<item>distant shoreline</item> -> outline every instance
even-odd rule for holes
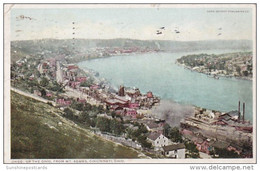
[[[243,77],[229,76],[219,74],[215,74],[219,77],[230,78],[234,78],[240,80],[253,81],[253,78]],[[192,71],[206,75],[210,76],[214,76],[212,75],[208,75],[208,74],[204,72],[200,72],[192,69],[193,68],[188,66],[184,64],[179,63],[176,59],[176,64],[180,66],[184,67],[184,68],[189,70]],[[209,77],[212,78],[214,77]]]
[[[206,54],[192,54],[187,56],[183,56],[177,59],[176,59],[175,63],[180,66],[184,67],[186,69],[207,75],[207,76],[215,79],[219,79],[219,77],[232,78],[234,78],[240,80],[244,80],[253,81],[252,69],[250,70],[252,71],[245,70],[245,72],[250,73],[248,77],[243,74],[241,74],[241,67],[242,65],[240,63],[244,63],[243,67],[245,67],[247,61],[240,60],[235,57],[233,56],[245,52],[236,52],[234,53],[212,54],[204,53]],[[226,61],[229,62],[227,70],[226,66],[219,68],[220,64],[223,65]],[[215,62],[214,66],[212,69],[212,63],[214,63]],[[250,65],[250,62],[248,65],[247,63],[247,69]],[[234,55],[230,57],[227,55]],[[240,66],[236,64],[239,62]],[[211,62],[206,62],[209,60]],[[252,63],[251,62],[251,67],[252,67]],[[236,67],[236,70],[233,69]],[[245,53],[249,53],[251,52],[247,52]],[[231,70],[228,68],[232,68]],[[243,58],[245,58],[244,55]],[[252,56],[251,59],[252,61]],[[224,63],[223,61],[224,58]]]

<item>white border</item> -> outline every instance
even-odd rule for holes
[[[256,143],[254,140],[254,161],[253,161],[250,159],[243,159],[244,162],[240,162],[242,161],[239,159],[227,159],[229,161],[224,161],[225,159],[216,159],[221,163],[227,163],[225,162],[232,163],[242,163],[246,162],[247,163],[255,162],[256,160],[256,155],[255,151]],[[7,109],[10,107],[10,98],[9,100],[10,95],[10,91],[5,91],[5,96],[4,100],[5,104],[5,114]],[[9,88],[10,84],[6,79],[6,78],[9,78],[10,74],[10,72],[8,69],[7,73],[5,70],[5,77],[4,86]],[[254,123],[254,137],[256,137],[256,117],[255,108],[257,104],[255,102],[254,104],[254,117],[253,115]],[[256,81],[255,78],[253,83],[254,99],[254,103],[256,99],[255,85]],[[61,3],[56,1],[56,2],[48,0],[45,1],[41,3]],[[198,159],[201,161],[195,160],[191,160],[193,164],[194,163],[201,163],[203,159]],[[5,63],[4,61],[5,69],[8,68],[9,65],[5,64],[10,60],[10,58],[6,59],[8,60],[7,62],[5,57]],[[254,41],[254,59],[256,59],[255,50],[256,52],[256,47],[255,40]],[[6,58],[6,54],[8,56],[9,49],[6,49],[7,46],[5,46],[5,54],[4,55]],[[9,29],[6,29],[6,22],[5,24],[5,35],[7,34]],[[148,159],[154,162],[159,161],[161,160],[153,159]],[[219,2],[214,2],[217,3],[224,3],[228,1],[217,1]],[[9,146],[6,146],[4,147],[5,151],[10,148]],[[200,4],[197,4],[196,7],[201,7],[204,5]],[[253,33],[254,33],[253,37],[256,37],[255,32],[255,27],[252,29],[254,29]],[[208,1],[200,1],[200,3],[208,3]],[[8,130],[9,132],[6,131],[6,128],[5,131],[5,135],[6,133],[10,134],[10,130]],[[246,1],[248,2],[243,2],[246,3],[253,3],[253,1]],[[9,43],[5,41],[4,44],[6,45],[10,44]],[[10,135],[9,137],[5,137],[4,140],[9,139]],[[182,1],[178,3],[181,3],[186,2],[187,4],[187,1]],[[73,2],[67,1],[64,3],[71,3]],[[97,3],[101,1],[94,1],[96,2],[91,2],[93,3]],[[186,4],[181,7],[188,6],[190,6]],[[160,7],[163,7],[167,5],[165,5],[160,5]],[[163,159],[163,163],[168,159]],[[193,1],[188,1],[189,3],[193,3]],[[115,3],[123,3],[119,1]],[[78,5],[82,8],[82,4]],[[21,3],[18,1],[16,1],[16,3]],[[80,1],[80,3],[86,3],[81,1]],[[128,7],[128,5],[123,5],[126,7]],[[187,161],[187,159],[185,159],[185,164]],[[11,3],[10,0],[9,2],[5,2],[7,3]],[[134,1],[131,2],[136,3],[136,1]],[[138,158],[139,162],[141,162],[140,158],[139,160]],[[150,1],[149,3],[153,2],[154,1]],[[234,1],[230,3],[235,3]],[[107,4],[103,6],[108,6]],[[33,3],[35,2],[30,2],[30,1],[28,2]],[[11,119],[9,118],[4,118],[7,119]],[[256,74],[256,70],[254,70],[255,72]],[[179,162],[177,163],[181,163],[183,162]],[[139,1],[137,1],[137,2],[141,2]],[[143,5],[144,4],[140,5],[143,6]],[[173,161],[171,160],[170,160],[171,162]],[[205,163],[205,161],[202,162]],[[154,2],[157,3],[159,2]],[[166,2],[169,3],[171,2]]]

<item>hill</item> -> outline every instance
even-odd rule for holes
[[[12,62],[19,60],[19,59],[27,56],[30,57],[35,57],[58,58],[63,56],[69,56],[73,58],[84,58],[80,60],[86,60],[85,56],[89,54],[92,56],[98,55],[95,52],[99,53],[98,49],[102,48],[108,50],[106,51],[117,49],[139,49],[136,51],[147,51],[151,50],[156,51],[179,52],[186,52],[200,50],[233,49],[247,50],[252,51],[252,41],[248,40],[220,40],[198,41],[177,41],[155,40],[146,40],[124,39],[107,39],[103,40],[93,39],[43,39],[41,40],[11,41],[11,58]],[[110,55],[104,54],[102,56],[108,56]]]
[[[89,131],[78,126],[74,123],[62,117],[63,112],[57,108],[11,91],[11,159],[64,159],[108,158],[138,158],[138,152],[132,149],[103,139],[95,135]]]

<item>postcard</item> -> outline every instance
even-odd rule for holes
[[[11,4],[4,4],[4,163],[48,164],[53,163],[69,164],[74,163],[213,163],[240,163],[249,164],[256,163],[256,4],[46,4]]]

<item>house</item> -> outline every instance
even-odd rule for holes
[[[156,131],[159,127],[159,125],[154,122],[150,121],[152,122],[145,123],[145,125],[148,131]]]
[[[179,159],[184,159],[185,157],[185,147],[184,143],[180,143],[178,144],[174,144],[166,146],[164,146],[162,147],[163,151],[162,153],[167,157]]]
[[[125,115],[127,116],[131,116],[132,118],[136,118],[137,112],[136,110],[132,109],[126,109]]]
[[[129,103],[128,107],[132,109],[138,109],[139,107],[139,103]]]
[[[73,89],[79,88],[80,84],[80,82],[72,81],[70,81],[69,84],[70,87],[75,88]]]
[[[153,98],[153,94],[150,90],[148,93],[147,91],[147,98]]]
[[[78,69],[78,66],[74,65],[69,65],[67,66],[68,70]]]
[[[140,90],[138,89],[129,89],[131,90],[127,90],[126,93],[127,95],[133,98],[135,98],[141,95]]]
[[[58,100],[57,98],[56,103],[62,106],[68,106],[72,103],[71,100],[67,100],[62,98],[59,99]]]
[[[201,152],[209,154],[210,144],[208,140],[206,139],[201,135],[196,135],[191,132],[191,131],[184,129],[182,132],[183,137],[188,140],[192,141],[196,146],[197,149]]]
[[[129,103],[125,102],[115,99],[107,99],[109,100],[105,100],[105,104],[106,102],[107,106],[111,107],[112,106],[114,106],[127,107],[129,105],[127,104]]]
[[[94,84],[90,86],[91,91],[92,90],[96,90],[99,89],[99,85],[96,85]]]
[[[52,97],[54,95],[50,92],[47,92],[46,95],[48,97]]]
[[[169,139],[162,134],[163,133],[156,132],[152,132],[148,137],[148,141],[150,141],[154,147],[154,150],[157,151],[162,150],[162,147],[165,146],[169,145]]]
[[[123,97],[115,95],[114,98],[115,99],[125,103],[129,103],[130,100],[126,98],[128,97],[124,96]]]
[[[209,148],[210,150],[209,142],[206,140],[201,143],[196,143],[197,149],[201,152],[208,154],[209,154]]]
[[[87,77],[76,77],[76,81],[81,83],[86,81],[87,79]]]
[[[77,98],[77,102],[85,104],[83,103],[86,103],[86,99],[82,98]]]
[[[163,127],[165,123],[159,122],[158,124],[157,122],[153,120],[148,120],[150,121],[145,121],[144,124],[146,127],[148,131],[154,132],[158,132],[163,133],[164,128]]]

